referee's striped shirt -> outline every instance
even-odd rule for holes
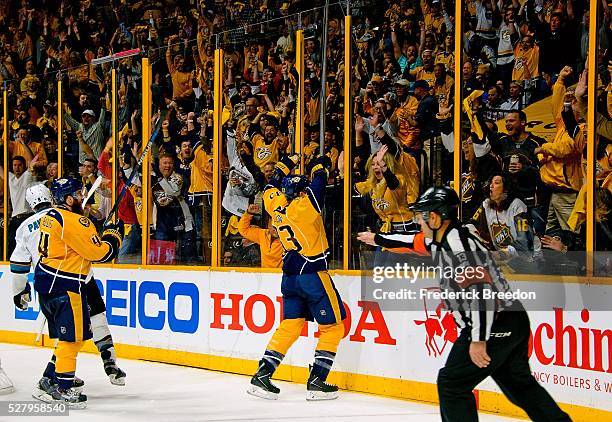
[[[506,292],[510,290],[509,285],[496,265],[492,260],[487,248],[483,245],[479,237],[467,227],[455,222],[450,225],[445,232],[439,243],[430,239],[424,240],[423,233],[410,234],[388,233],[376,235],[374,240],[377,245],[393,250],[407,252],[420,253],[424,242],[426,248],[430,251],[434,264],[442,268],[443,276],[440,280],[440,291],[471,292],[475,299],[471,300],[464,297],[469,295],[460,295],[459,299],[449,299],[445,300],[448,309],[453,311],[456,323],[461,329],[469,327],[472,341],[487,341],[490,335],[495,313],[512,306],[512,301],[502,301],[494,299],[485,299],[485,290],[501,292]],[[461,267],[464,272],[467,267],[484,269],[479,274],[484,273],[484,277],[466,277],[461,281],[457,269]],[[445,277],[448,267],[453,268],[455,277]]]

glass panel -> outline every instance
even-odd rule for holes
[[[114,198],[118,201],[121,191],[125,188],[125,193],[122,198],[116,215],[125,223],[125,235],[121,250],[117,259],[117,263],[141,263],[142,255],[142,185],[141,168],[135,169],[138,158],[143,147],[142,130],[143,111],[142,106],[142,59],[138,56],[122,59],[117,63],[116,82],[116,141],[115,148],[110,157],[103,153],[100,161],[104,170],[103,188],[100,192],[101,200],[112,206],[113,202],[108,202],[108,198],[112,196],[108,188],[112,182],[113,165],[115,170]],[[108,160],[117,156],[119,160]],[[125,187],[131,176],[130,184]],[[106,209],[106,216],[110,209]],[[133,170],[137,173],[132,176]]]
[[[518,4],[477,1],[464,3],[463,28],[462,94],[464,103],[461,130],[463,155],[462,172],[462,220],[474,223],[481,235],[497,253],[500,261],[519,273],[560,273],[572,275],[582,272],[584,258],[560,259],[558,253],[550,250],[559,240],[575,238],[569,223],[582,181],[582,156],[586,138],[584,120],[577,112],[573,86],[584,67],[588,37],[588,2],[574,3],[572,8],[560,3],[553,12],[529,2],[519,9]],[[571,145],[571,152],[560,154],[561,145]]]
[[[609,123],[612,118],[612,98],[610,66],[611,54],[609,47],[609,35],[603,31],[597,31],[597,59],[596,77],[597,85],[595,146],[594,163],[595,168],[594,193],[594,216],[586,215],[586,220],[594,221],[594,274],[598,276],[610,276],[612,272],[612,257],[610,253],[612,249],[612,134],[605,131],[605,125],[598,122],[602,120]],[[598,6],[597,28],[604,28],[607,20],[601,2]],[[581,106],[579,110],[584,110],[584,103],[588,100],[577,95],[577,100]],[[587,225],[581,221],[579,225],[580,231],[584,231]],[[578,94],[581,89],[577,87]]]
[[[272,173],[276,162],[293,150],[295,142],[295,105],[297,93],[297,73],[295,69],[295,39],[296,17],[253,26],[230,32],[224,38],[221,46],[224,52],[223,98],[224,110],[223,128],[222,191],[221,264],[225,266],[256,267],[280,267],[282,250],[275,231],[269,231],[270,218],[263,208],[263,188]],[[252,216],[244,215],[249,208]]]
[[[353,9],[353,39],[357,45],[354,57],[353,104],[356,124],[352,158],[354,190],[352,201],[352,234],[366,230],[375,230],[409,232],[417,229],[408,206],[417,199],[420,192],[432,185],[449,184],[453,177],[453,158],[452,151],[453,129],[454,63],[454,2],[419,2],[404,10],[381,3],[365,8]],[[365,268],[359,252],[370,249],[353,241],[351,256],[351,268]],[[380,160],[375,156],[384,144],[389,151],[381,159],[391,171],[385,174],[381,171]]]
[[[211,250],[212,198],[212,107],[213,50],[209,38],[204,33],[207,27],[201,25],[198,40],[189,38],[184,30],[179,36],[171,36],[163,40],[167,46],[149,51],[153,63],[152,84],[152,103],[153,125],[161,118],[161,130],[152,148],[150,182],[151,196],[149,208],[150,236],[148,258],[150,264],[210,265]]]
[[[57,82],[55,73],[43,74],[36,74],[36,68],[32,60],[25,58],[18,62],[13,70],[19,74],[19,79],[5,81],[8,91],[9,128],[8,133],[8,158],[6,164],[8,168],[8,182],[9,202],[8,240],[7,260],[15,247],[15,234],[18,227],[33,211],[25,200],[25,190],[34,183],[44,182],[48,179],[47,172],[49,168],[51,178],[57,173]]]

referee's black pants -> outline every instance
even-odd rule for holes
[[[446,364],[439,372],[437,381],[441,415],[443,422],[456,421],[466,422],[478,421],[478,417],[475,398],[472,391],[484,379],[490,375],[511,402],[524,410],[533,421],[571,421],[568,415],[562,411],[551,396],[532,376],[528,361],[528,345],[530,326],[527,314],[523,309],[518,311],[506,311],[498,313],[492,327],[492,336],[487,342],[487,352],[492,361],[487,368],[479,368],[473,363],[469,355],[470,337],[469,329],[464,329],[450,351]]]

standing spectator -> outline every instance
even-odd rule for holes
[[[499,77],[503,82],[506,87],[512,79],[512,73],[514,66],[514,46],[519,40],[519,28],[515,20],[513,5],[508,5],[504,12],[503,19],[499,28],[498,33],[497,66]]]
[[[582,183],[582,155],[586,142],[586,136],[584,125],[575,125],[571,134],[569,133],[562,115],[563,112],[578,116],[576,101],[573,95],[566,96],[567,90],[565,84],[572,72],[571,68],[567,66],[560,71],[558,79],[553,87],[552,111],[557,125],[557,132],[553,142],[548,142],[535,150],[536,154],[544,154],[543,162],[540,172],[541,180],[552,191],[548,212],[546,233],[557,233],[561,230],[569,230],[568,220],[570,216]]]
[[[189,241],[189,236],[193,234],[193,220],[188,207],[183,198],[181,193],[183,182],[181,175],[174,171],[174,156],[163,152],[159,157],[158,174],[152,188],[154,207],[153,212],[154,240],[175,242],[175,254],[179,260],[189,256],[189,248],[192,246]]]
[[[418,108],[419,102],[417,98],[409,94],[408,89],[410,84],[408,80],[404,79],[400,79],[395,84],[395,92],[400,105],[394,112],[389,121],[393,127],[392,132],[395,132],[405,151],[412,155],[416,159],[418,164],[420,164],[420,158],[422,147],[419,136],[419,130],[414,119]]]
[[[509,86],[509,90],[507,99],[500,105],[500,109],[510,111],[510,110],[514,111],[523,110],[523,105],[522,88],[520,84],[516,81],[512,81]]]
[[[441,164],[442,145],[440,137],[440,133],[436,116],[439,110],[439,106],[436,100],[430,93],[430,85],[422,79],[414,83],[414,95],[419,101],[419,105],[414,120],[420,131],[420,139],[423,145],[429,167],[429,179],[426,183],[429,185],[434,184],[439,186],[442,182],[442,162]]]
[[[10,255],[14,249],[16,244],[15,237],[16,232],[21,223],[31,215],[32,211],[26,201],[25,196],[26,191],[33,183],[33,178],[32,173],[27,165],[24,157],[16,155],[12,159],[12,170],[9,174],[8,186],[9,190],[11,210],[11,216],[8,226],[8,255]],[[32,159],[31,165],[36,164],[36,159]]]
[[[418,196],[418,192],[408,192],[410,180],[404,169],[393,157],[388,151],[388,147],[384,144],[378,152],[372,155],[366,165],[368,176],[366,180],[355,185],[355,189],[363,196],[367,195],[371,198],[372,206],[379,218],[379,225],[382,232],[398,231],[407,232],[415,228],[412,218],[412,212],[408,207],[408,194],[414,197]]]
[[[70,114],[64,111],[63,116],[64,121],[75,131],[81,132],[83,141],[91,150],[94,156],[95,157],[99,157],[104,147],[105,141],[104,130],[104,126],[106,111],[102,106],[98,120],[94,122],[95,114],[93,110],[89,109],[83,111],[81,116],[82,120],[81,123],[77,122]],[[79,144],[79,161],[80,163],[84,162],[87,157],[86,151],[84,150],[83,145]]]
[[[519,199],[515,197],[509,179],[500,174],[495,174],[489,180],[489,195],[471,219],[483,237],[495,250],[499,252],[498,256],[503,259],[510,259],[516,257],[520,252],[530,255],[533,251],[534,234],[529,221],[526,205]]]
[[[259,206],[255,204],[250,204],[246,212],[242,216],[238,224],[238,230],[241,236],[259,245],[261,260],[261,268],[282,268],[282,262],[283,248],[278,236],[278,234],[272,224],[271,219],[268,219],[268,229],[263,229],[250,225],[254,215],[261,215],[261,211]]]

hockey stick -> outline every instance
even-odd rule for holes
[[[155,129],[138,159],[136,164],[116,199],[116,200],[112,208],[104,222],[102,226],[106,226],[112,218],[115,212],[117,212],[119,205],[137,172],[143,162],[146,155],[149,151],[152,146],[154,140],[157,136],[161,128],[163,122],[165,118],[160,113],[160,118],[156,124]]]
[[[39,343],[38,342],[40,339],[44,330],[45,326],[47,322],[47,318],[43,315],[43,319],[40,326],[38,333],[35,339],[35,343]]]
[[[94,194],[101,184],[102,180],[102,176],[100,175],[99,175],[94,182],[91,187],[88,191],[86,196],[82,203],[86,205],[89,200]]]

